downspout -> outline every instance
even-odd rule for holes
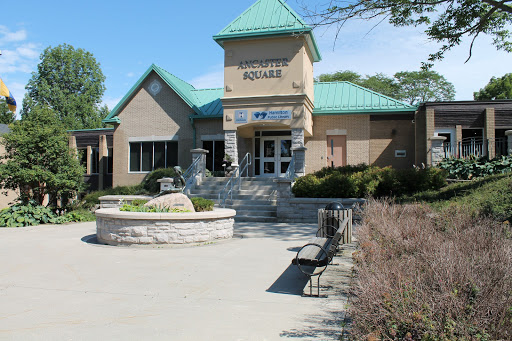
[[[189,117],[192,126],[193,134],[193,149],[196,149],[197,144],[196,141],[196,129],[194,121],[194,118],[190,116]]]

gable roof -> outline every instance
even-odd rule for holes
[[[418,107],[397,100],[346,81],[340,82],[320,82],[314,83],[314,106],[313,115],[326,115],[368,113],[405,112],[415,111]]]
[[[394,112],[414,112],[418,107],[410,105],[349,82],[314,82],[314,108],[313,115],[372,114]],[[224,95],[224,88],[206,89],[195,89],[193,86],[154,64],[153,63],[103,121],[105,123],[120,123],[119,114],[127,101],[131,98],[151,71],[155,71],[162,79],[170,87],[196,112],[190,118],[223,118],[223,108],[221,99]]]
[[[223,46],[223,42],[227,40],[289,35],[305,35],[310,49],[316,62],[321,61],[321,56],[313,34],[312,29],[295,11],[282,0],[258,0],[238,17],[216,35],[212,38],[221,46]]]
[[[220,99],[223,95],[223,89],[213,89],[197,90],[190,84],[184,81],[160,67],[154,64],[152,64],[114,108],[103,121],[103,123],[120,123],[119,114],[121,112],[128,100],[132,98],[135,92],[152,71],[158,74],[164,82],[184,100],[187,105],[194,110],[198,116],[221,117],[223,113],[221,103],[219,106]]]

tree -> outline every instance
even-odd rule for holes
[[[54,48],[50,47],[46,48],[40,56],[41,60],[26,87],[27,93],[23,101],[22,119],[29,115],[33,107],[39,105],[49,106],[57,115],[67,129],[101,128],[101,121],[105,112],[99,108],[105,89],[104,82],[105,78],[98,63],[91,53],[79,48],[75,49],[72,45],[63,44]]]
[[[488,84],[484,88],[479,91],[474,93],[474,100],[484,100],[507,99],[512,99],[512,73],[509,73],[500,78],[492,77]]]
[[[11,111],[10,110],[4,98],[0,98],[0,124],[9,124],[14,122],[16,118],[16,114]]]
[[[452,83],[448,82],[445,77],[434,71],[428,70],[415,71],[411,72],[405,71],[396,73],[393,78],[382,73],[378,73],[372,76],[367,75],[364,77],[352,71],[345,70],[330,74],[322,74],[317,79],[321,81],[348,81],[392,98],[412,104],[434,100],[438,101],[449,100],[453,100],[455,96],[455,89]]]
[[[22,200],[33,199],[41,205],[47,193],[54,202],[58,198],[68,198],[83,188],[83,177],[85,170],[80,164],[76,153],[70,150],[68,144],[68,136],[64,127],[53,110],[42,106],[34,106],[31,111],[29,116],[11,125],[11,132],[3,135],[2,143],[6,152],[1,158],[0,169],[0,186],[4,189],[20,190]]]
[[[509,29],[512,19],[512,0],[373,0],[357,0],[348,2],[340,0],[332,0],[326,5],[321,5],[319,9],[309,4],[303,6],[306,14],[313,19],[315,26],[322,25],[337,25],[338,32],[347,20],[356,19],[380,19],[379,23],[387,19],[389,23],[397,27],[404,26],[425,26],[425,32],[429,39],[443,44],[437,52],[430,54],[429,58],[431,62],[442,59],[445,52],[460,44],[465,37],[472,40],[470,47],[468,61],[471,56],[473,45],[477,37],[481,34],[491,35],[495,47],[512,53],[512,35]],[[426,68],[430,67],[433,63],[423,63]]]
[[[395,73],[394,77],[398,84],[400,90],[399,91],[398,99],[405,101],[411,104],[418,104],[422,102],[433,101],[446,101],[453,100],[455,96],[455,89],[452,83],[448,82],[445,77],[434,71],[427,70],[407,72],[407,71]]]

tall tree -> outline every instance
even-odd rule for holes
[[[63,197],[70,197],[83,188],[83,175],[85,171],[80,164],[76,153],[68,148],[68,135],[64,127],[53,110],[47,107],[35,106],[27,117],[14,123],[11,127],[11,132],[3,135],[2,140],[6,153],[0,159],[0,186],[4,189],[20,190],[23,199],[33,199],[42,205],[46,193],[53,200]]]
[[[414,71],[410,72],[406,71],[402,72],[397,72],[394,76],[400,89],[399,96],[398,96],[400,100],[409,102],[411,104],[418,104],[422,102],[433,101],[446,101],[453,100],[455,96],[455,89],[452,83],[448,82],[445,77],[434,71],[430,70],[422,70],[420,71]]]
[[[502,49],[508,52],[512,52],[512,45],[510,27],[512,23],[512,0],[388,0],[357,0],[353,1],[333,0],[316,6],[309,1],[303,6],[306,13],[313,20],[315,25],[337,25],[338,32],[347,20],[358,19],[370,20],[374,19],[387,20],[396,27],[405,26],[424,26],[426,34],[430,40],[441,43],[441,47],[437,52],[430,54],[429,58],[431,62],[442,59],[445,52],[458,45],[466,38],[471,39],[469,58],[476,38],[482,34],[491,36],[497,49]],[[433,63],[425,63],[425,66],[430,67]]]
[[[512,73],[508,73],[501,77],[500,78],[492,77],[488,84],[483,88],[479,91],[474,93],[474,100],[484,100],[507,99],[512,99]]]
[[[34,106],[43,105],[50,107],[57,115],[67,129],[73,129],[96,128],[101,127],[104,111],[100,109],[101,100],[105,90],[104,82],[105,78],[99,64],[91,53],[80,48],[76,49],[72,45],[64,44],[53,48],[49,47],[44,50],[40,57],[40,62],[37,67],[37,71],[33,73],[26,87],[27,93],[23,101],[22,119],[28,116]]]
[[[14,122],[16,118],[16,114],[9,110],[9,108],[4,98],[0,98],[0,124],[9,124]]]

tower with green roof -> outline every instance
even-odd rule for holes
[[[236,141],[238,137],[253,137],[255,129],[272,127],[291,130],[302,137],[312,135],[312,117],[314,96],[313,75],[313,63],[322,60],[311,27],[292,9],[282,0],[258,0],[238,17],[212,38],[224,49],[225,60],[224,71],[224,94],[222,101],[224,111],[223,126],[226,133],[226,141],[231,139],[229,135]],[[226,152],[236,159],[236,150],[227,145]]]

